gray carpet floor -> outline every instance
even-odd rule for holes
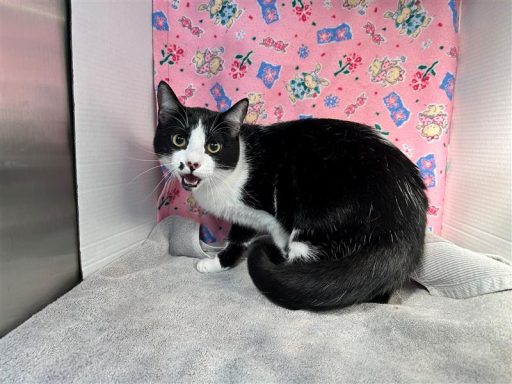
[[[287,311],[268,302],[252,285],[244,261],[235,269],[220,274],[204,275],[195,271],[196,259],[168,255],[168,226],[159,226],[144,244],[97,273],[0,340],[0,383],[175,383],[188,382],[211,383],[368,383],[510,383],[512,379],[512,329],[511,324],[512,292],[501,292],[463,300],[431,296],[423,289],[411,286],[397,293],[390,304],[363,304],[342,310],[319,314],[300,311]]]

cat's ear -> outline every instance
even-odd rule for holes
[[[238,135],[239,130],[242,123],[246,116],[248,110],[249,102],[246,97],[238,102],[229,109],[223,113],[224,119],[232,124],[232,132],[233,136]]]
[[[173,113],[178,112],[179,109],[183,107],[169,85],[165,82],[161,81],[158,86],[157,94],[159,117],[164,113]]]

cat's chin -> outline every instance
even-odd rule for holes
[[[202,180],[198,177],[191,174],[186,174],[188,175],[182,175],[181,178],[182,186],[185,190],[190,191],[198,187],[201,181]]]

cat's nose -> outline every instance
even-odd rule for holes
[[[193,162],[189,161],[188,160],[187,165],[191,171],[193,171],[200,167],[200,163],[196,162],[192,163]]]

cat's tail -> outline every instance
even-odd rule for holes
[[[303,309],[317,311],[343,307],[358,303],[371,301],[380,302],[408,279],[409,274],[415,266],[411,261],[415,259],[419,260],[421,253],[415,258],[410,255],[402,257],[394,257],[377,252],[362,254],[356,254],[337,260],[328,260],[316,262],[282,262],[282,256],[280,251],[269,237],[258,239],[252,243],[247,251],[249,273],[256,287],[269,299],[276,304],[289,309]]]

